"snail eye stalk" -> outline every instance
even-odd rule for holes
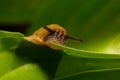
[[[75,38],[69,35],[66,35],[65,38],[65,40],[69,40],[68,39],[80,42],[83,42],[83,40]],[[42,27],[49,32],[50,32],[50,36],[51,35],[55,33],[55,31],[51,29],[46,26]]]
[[[50,32],[50,35],[55,33],[55,31],[51,29],[46,26],[42,27],[49,32]]]
[[[75,38],[71,36],[68,35],[64,38],[67,40],[68,39],[80,42],[83,42],[83,40]]]

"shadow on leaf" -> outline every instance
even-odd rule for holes
[[[16,50],[16,52],[15,52],[18,57],[26,63],[24,64],[29,63],[37,63],[40,67],[44,68],[43,69],[48,75],[51,79],[53,79],[55,75],[57,68],[62,57],[62,55],[66,54],[62,51],[53,50],[53,49],[43,46],[36,45],[32,43],[25,40],[22,40],[19,46]]]

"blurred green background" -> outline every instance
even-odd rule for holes
[[[116,44],[119,44],[120,24],[120,0],[0,0],[0,29],[15,31],[18,31],[23,33],[27,35],[31,35],[35,30],[42,26],[54,23],[61,25],[67,30],[70,35],[77,37],[84,40],[84,42],[83,43],[79,43],[71,41],[68,41],[67,47],[68,46],[80,49],[95,51],[100,52],[100,51],[105,52],[110,52],[109,49],[113,48],[114,45],[116,47]],[[117,45],[118,50],[120,47],[120,46]]]

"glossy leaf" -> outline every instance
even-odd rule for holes
[[[46,76],[43,72],[44,71],[40,70],[41,69],[36,66],[38,65],[32,64],[27,64],[25,65],[20,67],[10,72],[9,72],[0,78],[0,80],[23,80],[21,79],[28,80],[48,80]]]

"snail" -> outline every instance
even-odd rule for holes
[[[47,46],[53,49],[57,50],[61,50],[61,48],[49,42],[53,42],[61,45],[65,45],[67,40],[69,39],[81,42],[82,40],[72,37],[68,35],[66,30],[61,26],[57,24],[49,24],[51,25],[44,26],[35,31],[31,36],[28,36],[23,39],[25,39],[29,41],[38,45],[45,46]]]

